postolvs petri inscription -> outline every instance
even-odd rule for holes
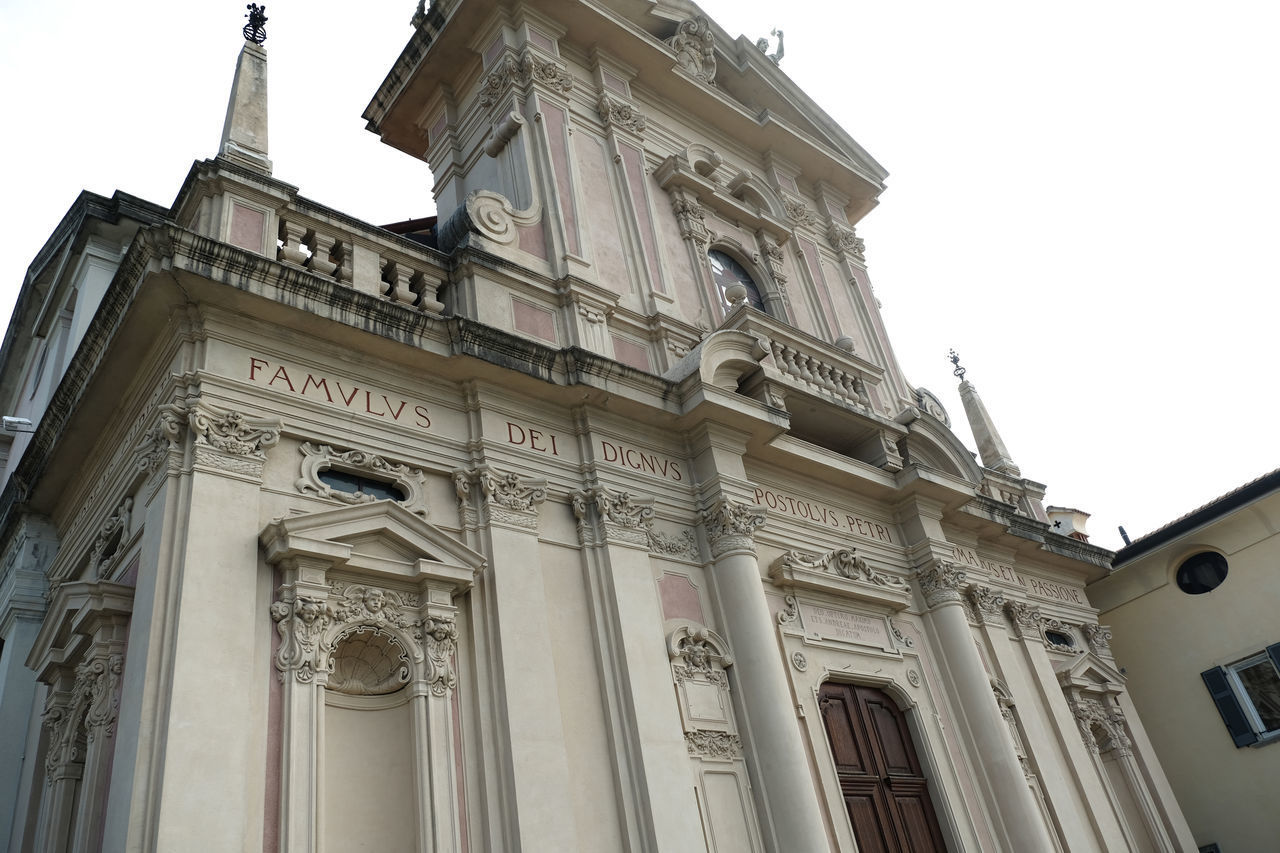
[[[293,394],[365,415],[426,429],[431,426],[429,411],[425,405],[401,398],[355,382],[280,364],[258,357],[249,357],[248,380],[280,392]]]

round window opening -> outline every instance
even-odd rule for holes
[[[1228,574],[1228,564],[1223,556],[1215,552],[1201,552],[1188,558],[1179,566],[1176,576],[1177,585],[1183,592],[1193,595],[1203,594],[1212,591],[1222,584]]]

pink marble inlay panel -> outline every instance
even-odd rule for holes
[[[628,88],[626,81],[607,70],[602,69],[602,79],[605,87],[625,97],[629,97]]]
[[[428,133],[428,144],[435,145],[446,130],[448,119],[447,112],[442,112],[435,122],[430,127]]]
[[[549,310],[513,297],[512,302],[513,327],[517,330],[553,343],[557,343],[554,314]]]
[[[565,227],[567,247],[572,254],[580,256],[581,250],[578,230],[576,206],[573,195],[566,136],[566,127],[567,119],[564,110],[543,102],[541,107],[554,169],[558,200]]]
[[[659,582],[659,589],[664,618],[668,620],[677,619],[686,619],[705,625],[705,619],[697,589],[687,577],[679,574],[665,573]]]
[[[826,207],[829,214],[837,224],[847,224],[847,218],[843,208],[832,202],[828,201]]]
[[[829,318],[835,317],[835,313],[825,277],[822,271],[817,246],[813,241],[806,238],[799,238],[806,263],[815,286],[822,310],[818,319],[828,340],[830,340],[832,335]]]
[[[779,174],[777,178],[779,186],[783,189],[793,193],[799,193],[798,188],[793,178],[788,176]]]
[[[628,339],[617,335],[612,335],[616,360],[646,372],[652,372],[649,352],[646,347]]]
[[[652,217],[644,187],[645,179],[642,161],[642,154],[637,148],[622,144],[619,148],[623,158],[636,218],[639,228],[651,279],[651,287],[658,292],[666,294],[667,290],[657,256],[657,244]]]
[[[523,225],[517,226],[518,240],[518,245],[521,250],[527,252],[545,260],[547,259],[546,243],[542,222],[531,225]]]
[[[555,42],[547,35],[534,27],[530,26],[528,30],[529,41],[540,48],[550,53],[556,53]]]
[[[263,253],[263,238],[265,215],[262,211],[257,210],[233,203],[232,208],[229,238],[230,243],[241,248],[258,253]]]
[[[491,67],[500,54],[504,46],[502,34],[498,34],[486,49],[484,53],[484,64],[486,68]]]

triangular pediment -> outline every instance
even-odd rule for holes
[[[1068,665],[1059,670],[1057,674],[1059,682],[1064,688],[1072,687],[1082,690],[1096,692],[1117,692],[1123,688],[1126,678],[1115,666],[1092,653],[1086,653],[1079,656]]]
[[[319,560],[333,567],[395,576],[410,580],[428,576],[452,580],[460,589],[470,586],[471,580],[485,565],[484,557],[444,531],[392,501],[384,500],[365,504],[331,509],[271,521],[259,536],[270,563],[293,559]]]

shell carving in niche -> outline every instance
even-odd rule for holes
[[[397,640],[385,631],[369,626],[360,626],[342,638],[336,645],[332,660],[332,667],[327,686],[329,690],[350,695],[383,695],[393,693],[403,688],[408,683],[411,674],[409,656]]]

